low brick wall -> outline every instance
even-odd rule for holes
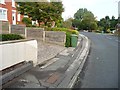
[[[27,28],[26,31],[27,29],[26,33],[27,31],[26,36],[26,37],[30,39],[43,40],[43,35],[44,29],[42,28]]]
[[[57,31],[45,31],[45,42],[53,43],[61,45],[65,45],[66,39],[66,33],[65,32]]]

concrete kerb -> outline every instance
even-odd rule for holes
[[[77,78],[82,70],[83,67],[89,53],[90,45],[90,41],[86,36],[82,35],[80,36],[83,37],[86,39],[86,44],[84,48],[84,49],[81,54],[83,55],[80,55],[84,57],[80,57],[78,58],[83,58],[83,60],[81,62],[80,66],[77,71],[72,78],[68,86],[66,87],[69,88],[73,88],[73,86],[74,86],[77,79]]]

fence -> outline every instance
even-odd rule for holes
[[[25,37],[25,38],[32,39],[36,39],[38,41],[42,41],[46,42],[53,43],[61,45],[65,45],[66,40],[66,36],[65,32],[55,31],[44,31],[44,28],[39,28],[27,27],[24,25],[9,25],[9,23],[6,23],[2,24],[2,27],[5,27],[6,24],[6,28],[2,28],[2,33],[8,33],[19,34]]]
[[[66,33],[65,32],[57,31],[45,31],[45,41],[51,43],[60,44],[58,45],[63,45],[64,47],[66,40]]]
[[[44,33],[44,28],[26,28],[26,36],[25,34],[26,38],[33,39],[35,39],[39,41],[40,39],[42,41],[44,37],[43,35]]]
[[[9,33],[9,23],[7,22],[0,21],[0,33],[4,33],[5,34]]]
[[[26,26],[24,25],[11,25],[11,27],[9,28],[11,28],[9,32],[15,34],[19,34],[23,36],[25,36],[25,30]]]

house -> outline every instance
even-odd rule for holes
[[[9,23],[14,25],[18,24],[22,24],[22,20],[23,16],[19,14],[19,13],[16,8],[16,4],[17,5],[14,0],[0,0],[0,21],[6,22],[10,22]]]

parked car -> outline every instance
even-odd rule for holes
[[[117,30],[113,30],[112,33],[114,34],[116,31]]]

